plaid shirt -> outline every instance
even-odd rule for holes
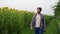
[[[39,29],[40,28],[41,29],[42,28],[46,28],[46,25],[44,16],[41,14],[40,13],[41,17],[40,23],[41,21]],[[36,23],[36,19],[35,19],[37,14],[36,14],[32,17],[31,26],[34,26],[32,27],[37,28],[35,27]]]

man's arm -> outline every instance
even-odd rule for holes
[[[45,17],[43,17],[44,27],[44,33],[46,30],[46,26]]]
[[[33,25],[35,14],[32,18],[31,24],[29,25],[31,25],[31,29],[33,29]]]
[[[34,16],[33,15],[32,20],[30,26],[31,29],[33,29],[33,23],[32,25],[33,21]]]

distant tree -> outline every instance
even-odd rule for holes
[[[55,17],[56,17],[60,16],[60,0],[59,1],[55,7],[54,9],[55,13],[54,11]]]

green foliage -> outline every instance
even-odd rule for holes
[[[21,11],[13,9],[9,9],[8,7],[3,7],[5,8],[0,8],[0,31],[1,29],[0,33],[5,34],[14,34],[14,33],[18,34],[22,33],[20,31],[25,27],[29,25],[31,21],[31,19],[34,13],[33,13],[26,11],[21,10]]]
[[[0,8],[0,34],[34,34],[34,30],[30,30],[30,23],[31,23],[31,19],[32,19],[32,17],[35,13],[34,12],[24,11],[24,10],[16,10],[16,9],[11,9],[12,8],[4,7],[4,8]],[[47,27],[47,31],[46,34],[49,34],[50,33],[50,34],[57,34],[57,26],[55,20],[52,20],[54,17],[52,16],[45,15],[45,19],[46,19],[47,26],[49,26]],[[50,32],[50,31],[52,31]],[[51,20],[52,20],[52,21]],[[51,22],[50,21],[51,21]]]
[[[45,15],[44,15],[47,26],[48,26],[51,20],[55,18],[53,16]]]
[[[57,8],[54,8],[54,12],[55,10],[54,14],[55,12],[56,21],[57,25],[58,23],[59,30],[59,34],[60,34],[60,0],[59,1],[55,7]]]
[[[60,0],[59,1],[55,7],[57,8],[54,8],[54,9],[55,13],[54,11],[56,17],[59,16],[60,16]]]
[[[51,20],[50,24],[48,25],[47,30],[45,33],[46,34],[58,34],[58,26],[56,22],[56,19],[52,19],[54,20]]]
[[[60,34],[60,17],[57,17],[56,20],[57,23],[59,28],[58,27],[59,31],[58,29],[59,32],[58,33]]]

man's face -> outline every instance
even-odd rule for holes
[[[37,9],[37,13],[40,13],[42,11],[39,9]]]

